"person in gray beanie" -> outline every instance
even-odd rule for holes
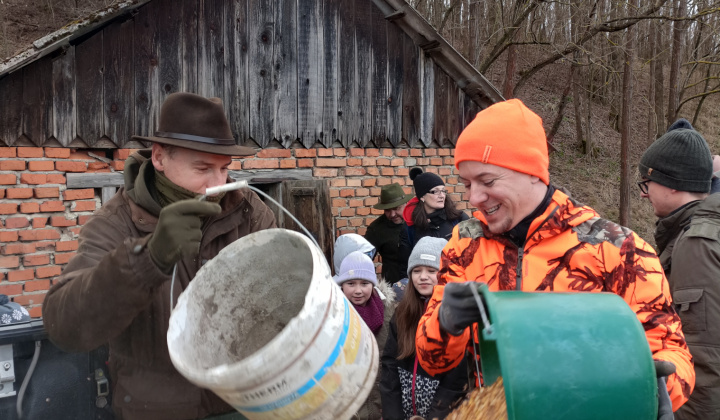
[[[713,158],[704,137],[686,120],[680,119],[670,126],[668,132],[658,139],[644,152],[638,167],[642,181],[638,182],[642,197],[648,199],[658,219],[656,224],[655,237],[659,258],[669,283],[674,305],[681,319],[683,332],[694,362],[696,377],[695,388],[688,401],[675,412],[675,420],[720,418],[720,351],[720,300],[720,252],[720,194],[709,195],[713,173]]]

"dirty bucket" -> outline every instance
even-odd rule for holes
[[[622,298],[612,293],[558,293],[506,291],[491,293],[483,283],[479,289],[487,314],[489,325],[481,324],[480,350],[483,378],[487,385],[493,384],[500,375],[503,379],[509,420],[552,419],[556,420],[599,419],[655,420],[657,416],[657,384],[652,356],[643,328],[636,315]]]
[[[378,349],[374,336],[334,282],[323,254],[308,237],[283,229],[270,229],[248,235],[229,245],[203,267],[182,294],[171,316],[167,339],[171,360],[180,373],[194,384],[211,390],[251,420],[270,419],[347,419],[363,404],[374,383],[378,367]]]

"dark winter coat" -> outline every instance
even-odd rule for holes
[[[681,319],[683,331],[694,362],[696,378],[695,388],[689,399],[675,414],[675,420],[700,419],[720,419],[720,195],[714,194],[701,201],[692,202],[657,222],[656,239],[661,259],[671,290],[674,305]]]
[[[444,209],[440,209],[433,212],[428,215],[429,225],[427,229],[422,229],[416,225],[408,226],[408,237],[410,244],[410,248],[411,250],[421,238],[427,236],[446,239],[450,239],[454,227],[462,221],[469,219],[469,216],[462,211],[460,219],[448,220]]]
[[[464,397],[469,387],[467,367],[467,360],[463,360],[458,366],[446,373],[433,378],[421,367],[415,355],[398,361],[397,325],[394,315],[390,322],[390,330],[381,360],[381,374],[380,388],[382,399],[383,420],[405,420],[413,416],[413,382],[415,382],[415,407],[418,415],[426,419],[445,418],[451,410],[453,403]]]
[[[89,351],[108,342],[110,355],[109,365],[113,389],[113,406],[118,419],[194,419],[228,411],[232,408],[210,391],[196,387],[179,374],[170,361],[166,337],[171,308],[169,301],[171,276],[160,271],[151,259],[146,245],[158,221],[158,205],[152,200],[148,188],[155,172],[149,159],[149,149],[128,158],[125,169],[126,185],[87,221],[80,234],[78,251],[47,295],[43,306],[44,324],[52,341],[66,351]],[[275,227],[275,219],[271,210],[251,191],[245,189],[227,193],[221,201],[222,212],[205,220],[199,255],[184,258],[178,264],[174,296],[175,302],[204,263],[215,256],[228,244],[255,231]]]
[[[391,284],[394,283],[407,276],[407,264],[411,249],[408,245],[408,239],[401,240],[402,236],[407,236],[407,227],[405,223],[397,224],[390,220],[383,214],[369,225],[364,236],[376,249],[382,258],[382,275],[385,280]]]

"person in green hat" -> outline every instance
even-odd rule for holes
[[[398,183],[393,183],[382,187],[379,202],[372,207],[385,212],[369,225],[365,234],[365,239],[373,245],[382,258],[382,277],[391,284],[403,279],[407,270],[407,262],[411,251],[407,237],[407,227],[402,215],[406,203],[412,198],[414,194],[406,194]]]

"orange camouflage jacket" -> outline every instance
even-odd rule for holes
[[[541,216],[532,221],[524,247],[520,249],[506,237],[489,233],[479,212],[471,219],[459,224],[443,251],[438,285],[418,326],[416,345],[420,363],[427,372],[434,375],[447,371],[459,364],[470,343],[470,328],[458,337],[449,335],[439,326],[438,313],[446,282],[485,281],[491,291],[504,290],[543,291],[612,292],[622,297],[631,307],[644,327],[647,339],[655,359],[669,361],[675,364],[677,372],[668,378],[668,388],[675,411],[688,399],[694,386],[695,376],[690,354],[681,327],[680,319],[673,308],[668,284],[659,261],[652,247],[630,230],[600,217],[593,209],[579,204],[560,191],[556,189],[548,207]]]

